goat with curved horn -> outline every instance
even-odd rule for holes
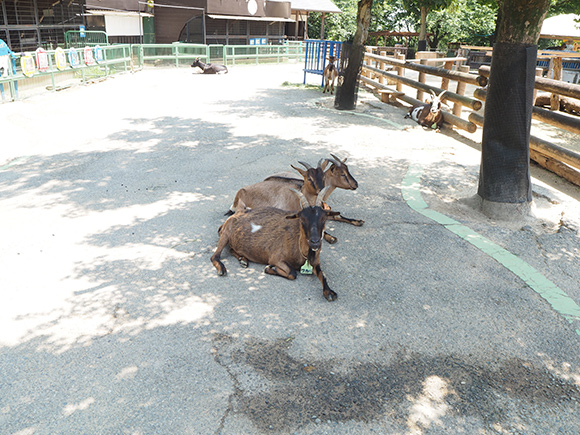
[[[329,154],[335,159],[335,163],[337,166],[341,166],[345,161],[346,163],[347,158],[341,161],[337,156],[331,153]]]
[[[314,273],[322,284],[324,297],[329,301],[337,300],[337,295],[329,286],[320,265],[320,254],[322,243],[322,235],[327,218],[338,213],[325,210],[320,207],[325,192],[324,188],[318,195],[315,206],[309,206],[304,195],[299,191],[293,188],[292,193],[299,198],[303,208],[295,213],[270,207],[255,208],[236,213],[229,217],[219,230],[219,239],[216,250],[210,259],[220,277],[227,274],[226,266],[221,262],[221,253],[228,244],[232,253],[244,268],[251,262],[265,264],[264,273],[281,276],[291,280],[296,279],[298,271],[304,269],[304,273]]]
[[[432,96],[431,102],[414,106],[410,108],[408,112],[404,117],[412,119],[425,128],[432,128],[439,132],[444,121],[442,111],[442,101],[443,95],[448,91],[444,90],[438,95],[431,89],[430,92]]]
[[[310,206],[307,199],[302,192],[296,189],[292,188],[290,188],[291,191],[295,193],[298,197],[300,201],[300,204],[302,209],[306,208]]]

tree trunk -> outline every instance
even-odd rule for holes
[[[482,156],[479,180],[478,194],[482,199],[482,210],[491,218],[511,218],[529,214],[532,198],[529,162],[529,145],[538,39],[543,21],[550,4],[550,0],[498,0],[499,7],[496,34],[497,39],[493,52],[485,110],[485,121],[482,142]]]
[[[420,28],[418,40],[418,46],[417,51],[425,51],[427,47],[426,34],[427,22],[426,24],[427,18],[428,8],[422,5],[420,8],[421,19],[420,17]]]
[[[357,27],[352,46],[343,45],[340,64],[340,72],[342,79],[342,83],[338,86],[335,99],[335,108],[342,110],[353,110],[356,106],[358,79],[364,58],[364,43],[368,36],[368,31],[370,24],[373,0],[359,0],[358,4],[357,21]]]
[[[365,42],[368,36],[368,30],[370,25],[371,15],[373,0],[359,0],[358,4],[357,21],[357,26],[354,37],[353,41],[353,45],[357,46],[364,45]]]

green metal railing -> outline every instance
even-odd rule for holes
[[[158,66],[174,64],[177,68],[184,64],[191,64],[194,59],[199,58],[207,62],[210,58],[210,46],[201,44],[190,44],[174,43],[172,44],[147,44],[133,45],[133,53],[137,55],[140,66],[144,65],[148,63],[152,63]]]
[[[171,44],[141,44],[137,50],[141,50],[139,57],[141,64],[154,63],[158,65],[164,65],[173,64],[178,67],[185,63],[190,64],[194,59],[199,58],[205,62],[218,62],[227,65],[233,65],[237,63],[258,63],[274,62],[278,63],[290,59],[301,59],[304,55],[303,43],[298,43],[279,45],[210,45],[179,43]]]
[[[88,64],[84,58],[84,50],[88,47],[96,53],[97,48],[89,44],[77,48],[79,64],[71,67],[69,55],[73,48],[64,49],[67,59],[65,67],[57,68],[56,50],[47,50],[48,68],[42,71],[33,68],[33,75],[26,76],[20,66],[20,55],[15,59],[16,69],[6,77],[0,76],[0,89],[2,93],[2,101],[6,101],[8,96],[6,90],[10,91],[11,100],[16,100],[27,94],[30,89],[46,89],[55,90],[69,86],[71,82],[82,83],[121,72],[134,71],[145,66],[188,66],[198,57],[204,62],[213,62],[231,65],[246,63],[277,63],[290,60],[301,60],[304,56],[303,44],[299,42],[280,45],[257,45],[231,46],[178,43],[168,44],[131,44],[99,45],[102,52],[102,59]],[[28,57],[36,53],[26,53]]]
[[[257,65],[260,61],[265,62],[274,62],[278,63],[290,59],[300,59],[304,54],[303,48],[302,44],[286,44],[282,45],[242,45],[224,46],[224,63],[234,65],[241,61],[247,63],[253,60]]]
[[[77,47],[93,46],[100,45],[100,46],[109,45],[107,33],[102,31],[85,31],[72,30],[65,32],[65,44],[66,48]]]

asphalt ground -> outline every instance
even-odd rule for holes
[[[201,76],[188,69],[151,69],[0,106],[0,193],[0,432],[4,434],[367,434],[580,434],[580,294],[578,189],[534,166],[534,217],[510,222],[494,222],[469,205],[477,187],[480,156],[476,142],[452,130],[426,131],[404,118],[405,109],[384,104],[362,90],[356,112],[336,111],[318,87],[302,86],[301,65],[234,67],[224,76]],[[322,267],[339,300],[327,303],[315,276],[302,276],[293,282],[264,274],[262,264],[243,269],[229,253],[222,258],[229,274],[220,278],[209,260],[217,244],[217,231],[238,189],[303,161],[313,164],[332,153],[345,158],[360,187],[355,191],[334,191],[328,203],[347,216],[366,220],[362,227],[330,222],[327,229],[340,240],[322,248]]]

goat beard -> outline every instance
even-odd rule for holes
[[[309,249],[307,255],[307,261],[312,265],[315,260],[317,251],[315,251],[310,248]]]

